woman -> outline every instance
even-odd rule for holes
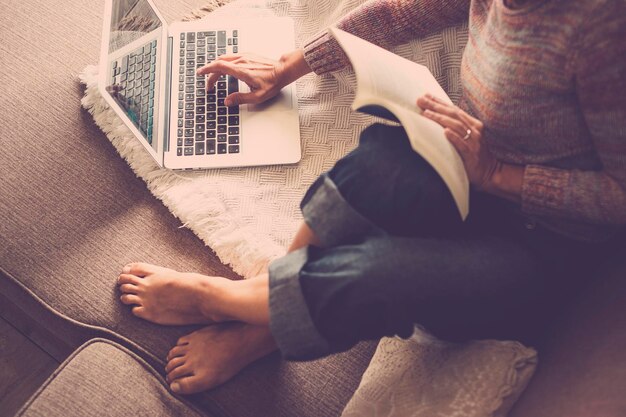
[[[417,322],[442,339],[509,338],[532,341],[544,317],[583,282],[587,272],[617,244],[626,216],[626,12],[621,0],[527,0],[371,0],[342,19],[336,26],[386,48],[442,29],[469,17],[469,39],[462,61],[463,96],[458,107],[441,103],[429,96],[415,98],[424,115],[440,124],[462,158],[472,185],[470,216],[465,223],[459,220],[448,192],[436,174],[411,148],[403,129],[373,125],[362,134],[359,146],[313,184],[301,202],[304,220],[286,256],[271,263],[268,273],[243,282],[183,273],[147,264],[127,264],[119,278],[123,300],[137,316],[163,325],[239,321],[226,327],[209,326],[181,339],[168,355],[167,378],[173,392],[190,393],[208,389],[226,381],[246,365],[278,348],[289,359],[309,359],[348,349],[358,341],[392,335],[408,336]],[[250,85],[252,92],[231,94],[226,104],[258,103],[274,96],[281,88],[311,71],[322,74],[345,67],[349,61],[326,31],[276,62],[240,55],[224,56],[197,71],[208,76],[209,86],[222,74],[233,75]]]

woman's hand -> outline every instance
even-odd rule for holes
[[[208,90],[212,89],[218,79],[222,75],[230,75],[246,83],[250,87],[250,92],[236,92],[229,95],[225,98],[225,105],[230,106],[239,105],[248,103],[255,104],[265,101],[277,95],[283,87],[311,71],[304,58],[302,50],[296,50],[290,53],[283,55],[279,61],[264,58],[249,54],[238,54],[222,55],[216,60],[197,70],[198,75],[208,74],[206,86]]]
[[[494,174],[500,169],[501,164],[482,143],[483,123],[456,106],[448,104],[428,94],[418,99],[417,104],[423,111],[422,115],[443,126],[445,135],[461,156],[471,184],[481,191],[487,189],[493,181]]]

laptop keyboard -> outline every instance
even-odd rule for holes
[[[157,40],[153,41],[112,63],[112,83],[116,89],[114,96],[126,111],[129,117],[152,145],[155,80],[156,56]]]
[[[238,90],[238,80],[231,76],[221,76],[211,92],[206,92],[206,76],[196,76],[197,69],[213,61],[222,54],[238,53],[239,38],[237,29],[232,31],[210,31],[181,33],[179,41],[179,53],[177,127],[177,156],[235,154],[240,152],[240,129],[239,106],[224,106],[225,97]]]

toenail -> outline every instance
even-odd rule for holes
[[[170,387],[173,392],[178,393],[180,391],[180,387],[179,383],[172,383]]]
[[[127,274],[130,273],[131,268],[129,267],[131,266],[127,265],[123,267],[122,272],[123,273]]]

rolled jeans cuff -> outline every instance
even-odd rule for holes
[[[351,206],[341,194],[337,186],[327,174],[322,174],[312,185],[305,195],[301,203],[301,209],[305,223],[311,228],[324,247],[330,247],[345,244],[366,235],[379,235],[383,232],[375,225]]]
[[[316,328],[311,317],[300,286],[299,275],[308,258],[306,246],[272,262],[269,267],[269,289],[270,329],[278,347],[285,359],[296,360],[304,360],[317,358],[327,354],[330,350],[329,343],[321,335]]]

